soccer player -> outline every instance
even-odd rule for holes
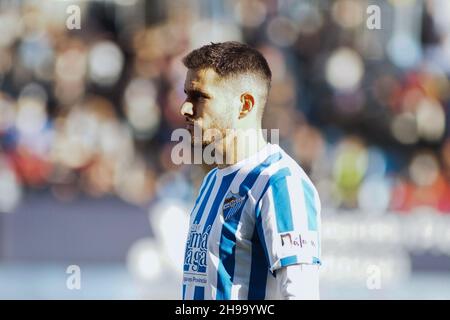
[[[220,163],[205,176],[190,217],[190,226],[186,245],[182,291],[183,299],[319,299],[320,235],[320,215],[321,207],[318,193],[309,178],[298,164],[277,145],[266,142],[261,129],[262,118],[270,87],[271,71],[265,58],[255,49],[237,42],[223,42],[206,45],[189,53],[182,61],[188,69],[184,87],[187,97],[181,108],[195,146],[205,147],[213,144],[216,155],[223,155],[228,160]],[[250,146],[240,137],[243,130],[251,140]],[[199,136],[193,133],[197,130],[201,132]]]

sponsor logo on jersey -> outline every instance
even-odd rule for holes
[[[212,226],[208,226],[206,230],[200,230],[201,226],[197,224],[193,224],[190,230],[187,241],[186,248],[184,264],[184,271],[190,272],[206,273],[207,261],[208,237]]]
[[[316,247],[316,241],[312,239],[308,240],[305,236],[302,236],[302,234],[295,234],[291,232],[287,233],[280,234],[281,243],[283,247],[298,247],[302,248],[306,246]]]

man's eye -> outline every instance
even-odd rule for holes
[[[197,101],[202,99],[206,99],[209,98],[205,95],[201,93],[185,92],[187,96],[187,99],[191,101]]]

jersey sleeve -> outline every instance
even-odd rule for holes
[[[321,264],[320,257],[320,202],[317,191],[307,177],[297,177],[292,175],[288,169],[280,172],[270,177],[260,199],[256,204],[256,226],[261,244],[265,251],[269,269],[273,273],[278,269],[286,266],[298,264]]]
[[[281,299],[286,300],[320,300],[319,287],[319,265],[303,264],[297,264],[295,265],[289,265],[278,270],[276,279],[281,295]]]

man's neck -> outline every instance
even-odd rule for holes
[[[253,129],[245,131],[246,134],[245,137],[241,134],[238,133],[227,136],[223,141],[216,146],[216,151],[222,156],[221,159],[224,159],[223,164],[218,163],[218,168],[222,169],[235,164],[239,162],[252,156],[260,151],[268,144],[263,136],[261,128],[256,130]]]

